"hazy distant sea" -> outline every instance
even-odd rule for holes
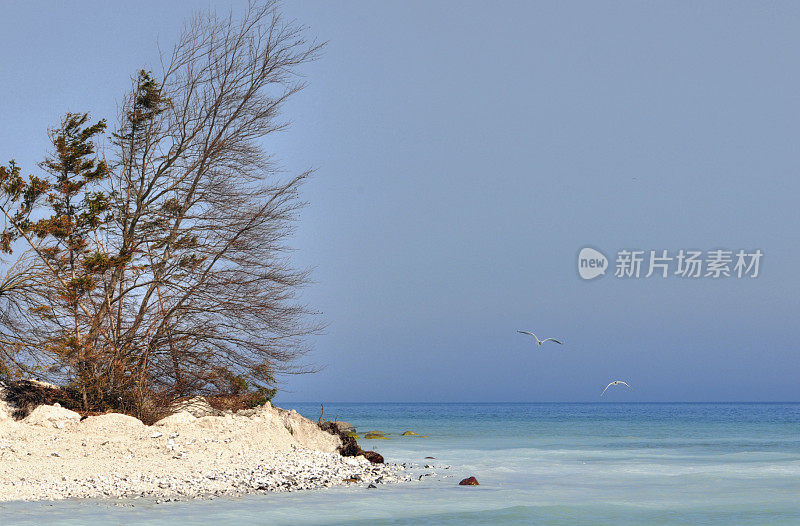
[[[435,469],[414,468],[414,474],[434,471],[438,474],[410,484],[381,486],[377,489],[346,488],[198,502],[157,504],[135,500],[133,509],[103,502],[16,503],[0,505],[0,524],[174,523],[233,524],[526,524],[800,524],[800,404],[326,404],[324,416],[351,421],[361,431],[376,429],[390,434],[390,441],[362,440],[362,446],[378,450],[390,461],[435,465]],[[319,404],[284,404],[315,420],[319,415]],[[474,474],[482,485],[475,487],[458,487],[457,481]],[[398,436],[408,429],[431,437],[423,438]]]

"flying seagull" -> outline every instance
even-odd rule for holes
[[[527,331],[518,330],[517,332],[524,334],[526,334],[532,336],[536,341],[536,343],[540,346],[545,342],[550,341],[554,342],[558,344],[562,344],[564,343],[554,338],[547,338],[543,340],[539,340],[537,336],[531,332]]]
[[[630,389],[632,390],[632,388],[627,383],[623,381],[615,380],[608,384],[601,394],[601,398],[603,395],[609,387],[614,386],[620,385],[624,385]]]

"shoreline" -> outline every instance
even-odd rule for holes
[[[362,456],[344,457],[337,451],[342,444],[340,437],[321,430],[318,425],[295,412],[273,407],[269,403],[255,409],[220,415],[196,417],[185,409],[149,426],[132,417],[114,413],[81,419],[78,414],[58,406],[39,406],[23,420],[13,421],[7,413],[0,415],[0,502],[21,501],[49,501],[65,499],[131,499],[144,498],[164,500],[207,499],[224,496],[233,497],[256,493],[318,489],[347,484],[365,486],[411,480],[398,465],[373,463]]]

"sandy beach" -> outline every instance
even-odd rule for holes
[[[23,419],[15,422],[4,402],[0,402],[0,501],[27,500],[53,500],[71,498],[207,498],[224,495],[231,496],[270,491],[288,491],[329,487],[341,484],[355,484],[366,486],[409,479],[398,466],[372,463],[363,457],[343,457],[337,450],[341,445],[340,437],[322,430],[314,423],[295,412],[273,407],[269,403],[256,409],[198,418],[185,409],[149,426],[128,415],[110,414],[81,418],[78,414],[58,406],[40,406]]]

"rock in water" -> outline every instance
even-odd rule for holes
[[[384,458],[379,453],[372,451],[365,451],[361,454],[372,463],[380,464],[384,463]]]
[[[459,482],[459,485],[479,485],[479,483],[475,477],[474,476],[470,476],[470,477],[464,479]]]
[[[342,433],[356,433],[356,428],[351,423],[343,421],[333,421],[332,423],[336,425],[339,432]]]
[[[342,431],[340,430],[339,425],[343,422],[327,421],[323,421],[318,423],[319,428],[331,434],[339,437],[341,441],[341,444],[338,449],[339,453],[343,456],[348,457],[355,457],[363,454],[363,451],[358,444],[356,440],[358,437],[354,433]],[[347,424],[345,421],[343,424]]]

